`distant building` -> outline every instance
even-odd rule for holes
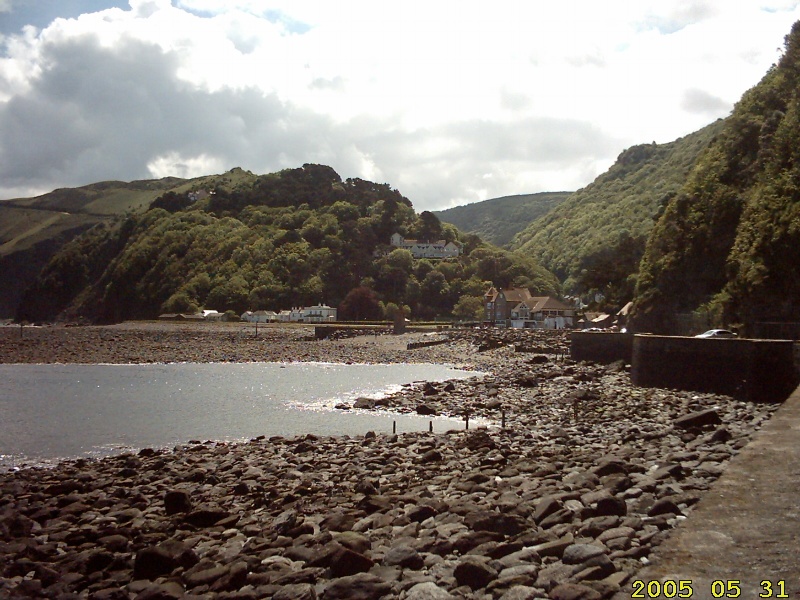
[[[240,316],[243,321],[262,323],[260,322],[301,322],[312,323],[336,321],[337,317],[337,309],[323,304],[307,307],[294,307],[290,310],[283,310],[278,313],[263,310],[255,311],[247,311]]]
[[[337,309],[326,305],[317,305],[315,306],[307,307],[303,309],[303,322],[322,322],[337,321]]]
[[[391,235],[390,242],[391,246],[398,248],[409,250],[414,258],[427,258],[440,259],[460,256],[460,248],[457,244],[443,240],[432,242],[418,240],[406,239],[398,233]]]
[[[256,311],[247,311],[241,315],[241,320],[249,322],[260,323],[274,322],[278,321],[278,315],[273,311],[260,310]]]
[[[496,289],[492,286],[484,296],[486,322],[517,328],[561,329],[574,327],[575,312],[574,307],[568,305],[555,298],[547,296],[532,296],[527,288]]]

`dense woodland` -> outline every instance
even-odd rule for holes
[[[530,223],[546,215],[571,196],[572,192],[544,192],[532,194],[525,194],[496,198],[433,212],[441,221],[453,224],[461,231],[478,235],[484,241],[502,247],[508,247],[517,235]]]
[[[747,327],[766,321],[800,321],[800,184],[800,105],[797,98],[800,87],[800,23],[796,23],[787,38],[783,55],[757,86],[746,92],[677,195],[669,201],[648,242],[637,287],[634,322],[638,329],[669,333],[674,327],[677,314],[692,312],[708,315],[712,322]]]
[[[556,278],[529,258],[484,244],[476,235],[464,235],[429,212],[416,214],[409,200],[387,185],[355,179],[342,180],[331,168],[317,164],[268,175],[234,180],[240,183],[226,186],[226,178],[203,181],[204,189],[166,193],[155,200],[144,214],[132,214],[114,224],[100,225],[66,245],[52,260],[22,301],[19,317],[28,320],[83,317],[104,322],[135,318],[152,318],[163,312],[191,312],[203,307],[240,314],[246,310],[281,309],[320,303],[343,307],[342,318],[384,318],[400,307],[416,319],[455,315],[462,318],[476,319],[481,297],[490,283],[528,286],[542,294],[558,294],[559,286]],[[414,259],[409,251],[388,246],[390,236],[396,231],[409,238],[455,241],[463,248],[461,257],[442,260]]]
[[[647,240],[660,213],[680,188],[702,152],[721,128],[723,122],[717,121],[697,132],[667,144],[646,144],[634,146],[622,152],[613,166],[588,186],[576,192],[541,218],[531,223],[517,235],[511,247],[531,256],[557,275],[568,292],[588,298],[601,294],[605,299],[598,307],[616,311],[633,298],[639,266]]]

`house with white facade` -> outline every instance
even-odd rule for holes
[[[314,323],[336,321],[337,319],[337,309],[323,304],[303,308],[303,322],[312,322]]]
[[[244,321],[254,323],[265,323],[278,321],[278,315],[273,311],[260,310],[256,311],[247,311],[241,315],[241,320]]]
[[[448,242],[445,240],[440,240],[433,242],[424,241],[420,240],[406,239],[398,233],[394,233],[390,239],[390,244],[395,247],[409,250],[414,258],[429,258],[440,259],[460,256],[460,247],[453,242]]]

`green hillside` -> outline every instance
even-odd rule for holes
[[[651,331],[673,331],[680,313],[698,312],[720,324],[742,325],[746,331],[763,321],[800,321],[800,189],[800,100],[800,21],[786,38],[785,50],[778,64],[772,67],[759,84],[745,93],[717,136],[701,158],[680,192],[669,201],[649,240],[642,263],[633,319],[636,328]]]
[[[33,321],[81,317],[104,322],[156,317],[160,312],[185,312],[204,307],[221,311],[276,310],[324,302],[334,306],[358,303],[380,309],[374,316],[380,319],[391,305],[405,306],[414,317],[427,318],[451,314],[461,299],[480,297],[491,281],[499,285],[524,285],[541,294],[558,294],[557,279],[530,258],[493,247],[438,220],[430,211],[416,215],[410,201],[388,186],[356,179],[343,180],[328,166],[308,165],[258,177],[239,168],[224,174],[184,182],[153,199],[145,213],[131,213],[114,223],[102,223],[60,248],[21,301],[18,318]],[[408,250],[389,247],[389,238],[395,231],[408,238],[452,240],[462,247],[462,256],[442,260],[414,259]]]
[[[639,264],[649,234],[660,211],[681,187],[699,155],[721,129],[723,122],[717,121],[699,131],[667,144],[647,144],[634,146],[622,152],[613,166],[589,185],[573,194],[541,218],[531,223],[517,235],[511,247],[532,256],[561,279],[567,291],[582,294],[599,291],[604,294],[610,307],[618,308],[632,298]]]
[[[433,212],[441,221],[453,224],[461,231],[475,234],[485,241],[498,246],[506,246],[529,223],[543,216],[565,200],[572,192],[545,192],[533,194],[525,194],[501,197]]]

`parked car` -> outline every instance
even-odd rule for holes
[[[713,329],[705,332],[694,337],[698,338],[728,338],[737,337],[737,334],[725,329]]]

